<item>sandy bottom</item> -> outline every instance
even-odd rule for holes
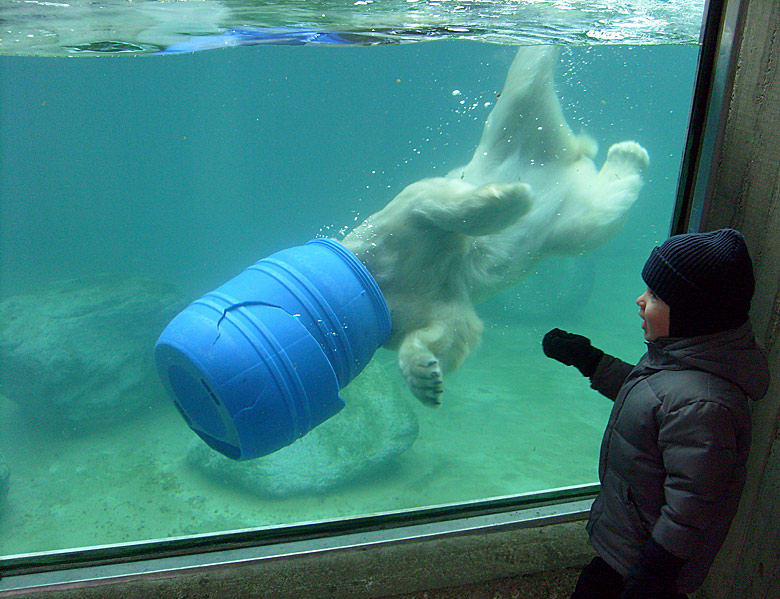
[[[462,369],[447,378],[444,405],[436,411],[423,407],[409,396],[420,418],[420,433],[416,443],[391,466],[378,473],[322,493],[282,499],[260,498],[205,478],[185,463],[186,449],[195,437],[167,399],[161,399],[157,409],[120,427],[115,426],[77,439],[56,438],[25,423],[11,402],[0,398],[0,439],[12,474],[9,496],[0,513],[0,553],[6,555],[326,519],[531,492],[597,481],[598,446],[612,404],[592,390],[578,372],[543,357],[539,340],[552,325],[588,332],[603,330],[604,349],[617,353],[628,325],[638,330],[638,319],[617,327],[623,313],[635,319],[635,311],[621,297],[618,312],[587,310],[570,323],[561,318],[543,324],[487,322],[483,344]],[[394,355],[381,349],[375,357],[395,372]],[[635,355],[643,350],[640,338],[630,340]],[[598,287],[589,302],[598,301]]]

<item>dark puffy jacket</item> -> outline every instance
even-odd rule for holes
[[[670,552],[687,561],[677,580],[678,591],[688,593],[701,585],[727,533],[742,492],[751,437],[751,424],[748,398],[759,399],[766,394],[769,377],[766,358],[756,343],[749,322],[739,328],[707,336],[679,339],[662,339],[648,344],[648,351],[635,367],[605,354],[591,379],[592,387],[615,401],[601,446],[599,474],[602,489],[593,505],[587,528],[592,544],[600,556],[623,576],[639,558],[641,548],[649,535]]]

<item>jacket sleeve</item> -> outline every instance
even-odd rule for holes
[[[744,463],[746,456],[740,455],[737,427],[734,416],[728,408],[713,401],[702,399],[660,416],[658,440],[666,473],[664,488],[665,504],[651,534],[663,547],[674,548],[674,553],[684,559],[688,559],[701,549],[703,531],[723,523],[721,521],[732,516],[727,506],[738,499],[744,483]]]
[[[615,400],[622,385],[634,366],[608,354],[604,354],[598,364],[591,378],[591,387],[613,401]]]

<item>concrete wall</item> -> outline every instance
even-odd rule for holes
[[[764,344],[769,355],[772,381],[768,395],[754,407],[754,440],[749,466],[747,486],[732,530],[707,581],[698,596],[708,599],[774,599],[780,596],[780,444],[778,425],[780,418],[780,35],[780,3],[776,0],[749,0],[738,26],[732,90],[725,110],[707,195],[709,202],[703,214],[702,228],[708,230],[725,226],[737,228],[746,236],[756,269],[757,290],[751,314],[757,336]]]

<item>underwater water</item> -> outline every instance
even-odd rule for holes
[[[257,45],[181,54],[66,59],[58,56],[0,56],[0,441],[0,539],[0,554],[6,555],[346,517],[540,491],[596,482],[599,442],[611,406],[575,371],[543,357],[540,342],[547,329],[560,327],[589,336],[598,347],[632,362],[645,351],[634,299],[644,290],[639,271],[651,249],[668,235],[699,47],[693,42],[564,46],[556,73],[556,87],[567,122],[600,142],[595,162],[601,164],[611,143],[635,139],[647,149],[651,160],[643,190],[620,231],[599,249],[577,256],[550,256],[522,283],[477,307],[486,327],[481,345],[459,370],[447,376],[442,407],[424,408],[406,389],[390,350],[379,349],[370,368],[345,390],[346,409],[283,452],[246,463],[222,462],[192,433],[163,390],[150,358],[156,337],[175,312],[264,256],[319,236],[340,237],[417,179],[445,174],[470,159],[516,50],[512,44],[451,38],[430,43]]]

